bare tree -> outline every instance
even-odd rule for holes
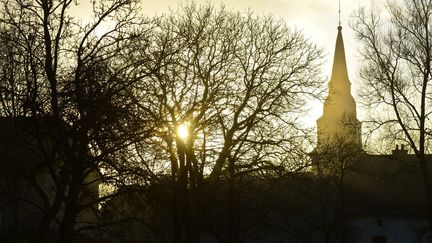
[[[1,69],[1,115],[26,120],[27,130],[33,131],[25,136],[33,136],[22,150],[29,151],[28,147],[32,146],[39,161],[22,175],[37,194],[39,203],[34,203],[40,209],[41,217],[36,234],[32,238],[40,242],[47,242],[50,228],[54,225],[59,229],[59,242],[66,243],[72,241],[79,232],[97,227],[94,217],[97,216],[97,206],[108,197],[97,195],[97,187],[102,181],[117,180],[118,176],[104,174],[101,170],[113,172],[118,170],[124,161],[117,157],[119,151],[135,141],[140,140],[150,131],[143,112],[139,114],[131,96],[135,91],[135,84],[144,74],[137,69],[143,60],[133,56],[138,47],[141,51],[147,44],[145,36],[149,28],[145,20],[139,15],[138,2],[129,0],[93,1],[92,19],[84,25],[70,15],[70,9],[76,2],[71,0],[50,1],[46,0],[37,1],[3,0],[2,3],[1,30],[0,36],[2,44],[0,63]],[[81,222],[83,212],[93,215],[93,221]],[[45,173],[47,180],[41,181],[41,173]],[[105,27],[100,35],[98,29]],[[49,186],[54,190],[47,190],[47,181]]]
[[[305,220],[310,220],[309,224],[321,234],[319,238],[322,238],[323,242],[331,242],[336,239],[340,239],[344,240],[349,238],[349,231],[346,216],[346,203],[347,197],[345,194],[350,182],[346,179],[356,170],[355,165],[359,159],[360,161],[364,153],[358,145],[349,140],[347,141],[345,136],[338,134],[329,137],[328,141],[323,141],[323,144],[310,154],[314,168],[315,175],[310,187],[305,186],[307,194],[313,209],[315,209],[315,215]],[[345,126],[350,126],[356,128],[350,123]]]
[[[256,17],[250,12],[238,13],[206,6],[201,7],[191,4],[162,18],[156,35],[151,38],[152,46],[147,50],[152,56],[143,66],[146,70],[152,70],[151,75],[144,80],[137,97],[137,104],[144,110],[150,110],[154,119],[160,122],[151,143],[166,153],[160,154],[145,152],[143,158],[151,158],[159,161],[160,169],[170,171],[174,194],[172,204],[174,236],[174,242],[200,242],[200,223],[205,205],[203,198],[211,193],[211,187],[228,178],[230,191],[234,192],[236,177],[250,173],[262,174],[274,172],[281,168],[295,168],[293,161],[301,161],[305,155],[304,142],[310,134],[298,124],[297,119],[301,114],[307,98],[316,96],[320,91],[319,67],[322,55],[320,50],[306,39],[299,31],[290,29],[280,20],[276,20],[271,17]],[[234,242],[236,237],[232,231],[227,237],[226,242]]]
[[[369,107],[379,111],[372,120],[373,129],[378,128],[394,140],[401,140],[407,143],[416,155],[419,169],[423,178],[424,184],[427,194],[428,205],[432,205],[432,182],[430,163],[425,156],[427,152],[431,134],[429,129],[432,109],[430,101],[432,97],[430,92],[432,43],[430,34],[431,30],[432,1],[427,0],[411,1],[406,0],[389,2],[384,6],[374,6],[374,10],[362,8],[355,13],[352,25],[358,39],[362,44],[361,53],[364,62],[359,74],[364,82],[363,99]],[[432,206],[429,208],[431,225],[432,225]],[[383,18],[379,13],[386,13]]]

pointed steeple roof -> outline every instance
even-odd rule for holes
[[[329,83],[330,88],[330,92],[335,91],[346,93],[350,93],[350,88],[351,84],[349,80],[347,68],[345,55],[344,44],[342,34],[342,26],[337,26],[338,31],[335,48],[334,58],[331,79]]]
[[[351,92],[351,84],[348,75],[342,32],[342,28],[339,24],[337,28],[338,30],[335,48],[334,58],[331,78],[329,82],[329,93],[325,100],[323,110],[323,114],[317,121],[318,146],[329,145],[329,143],[336,138],[343,138],[347,142],[355,144],[361,149],[361,123],[358,121],[356,111],[356,104]]]

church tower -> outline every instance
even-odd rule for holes
[[[339,24],[337,28],[338,32],[336,42],[332,72],[331,78],[329,82],[329,92],[324,103],[323,114],[317,121],[317,137],[318,143],[316,152],[319,152],[321,148],[328,146],[332,146],[336,143],[350,144],[353,147],[360,150],[362,149],[361,132],[361,123],[358,121],[356,111],[356,104],[351,92],[351,83],[348,76],[342,32],[342,28]]]

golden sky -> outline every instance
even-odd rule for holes
[[[278,18],[284,19],[289,26],[294,26],[302,30],[305,35],[318,45],[323,48],[326,54],[326,63],[323,68],[324,75],[329,78],[331,74],[331,68],[333,60],[333,55],[337,32],[339,0],[209,0],[195,0],[197,4],[210,2],[216,5],[224,4],[228,9],[244,11],[249,8],[258,15],[271,14]],[[352,90],[354,97],[356,97],[357,67],[357,62],[358,56],[357,52],[358,46],[354,38],[354,34],[349,25],[350,17],[353,11],[359,7],[368,4],[369,0],[341,0],[341,24],[343,27],[343,34],[349,74],[352,85]],[[142,6],[145,13],[149,15],[160,14],[167,12],[171,9],[176,9],[179,4],[187,1],[177,0],[142,0]],[[304,120],[312,126],[315,126],[315,121],[322,113],[322,103],[318,102],[314,102],[311,106],[310,117]],[[363,113],[358,109],[360,116]]]
[[[217,6],[222,4],[229,9],[243,11],[250,9],[257,15],[266,15],[270,14],[285,21],[288,25],[302,30],[305,35],[316,44],[324,49],[326,56],[323,72],[328,81],[331,74],[331,68],[333,60],[333,55],[337,32],[338,18],[339,0],[193,0],[198,4],[205,4],[209,2]],[[359,48],[354,38],[354,34],[349,25],[350,17],[354,10],[369,3],[369,0],[341,0],[341,24],[343,27],[343,33],[349,76],[352,83],[352,92],[354,97],[358,100],[356,93],[356,83],[358,83],[357,72],[357,62],[358,58],[357,49]],[[187,0],[141,0],[143,10],[146,15],[151,16],[166,13],[177,8],[180,4],[188,2]],[[309,116],[304,120],[311,126],[315,126],[315,120],[321,116],[322,112],[322,103],[318,102],[311,103]],[[75,6],[73,11],[77,16],[84,17],[91,12],[90,0],[80,0],[79,6]],[[359,118],[361,119],[363,112],[357,107]]]

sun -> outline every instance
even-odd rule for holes
[[[181,139],[186,140],[189,136],[189,124],[187,123],[183,123],[177,127],[177,137],[178,135]]]

